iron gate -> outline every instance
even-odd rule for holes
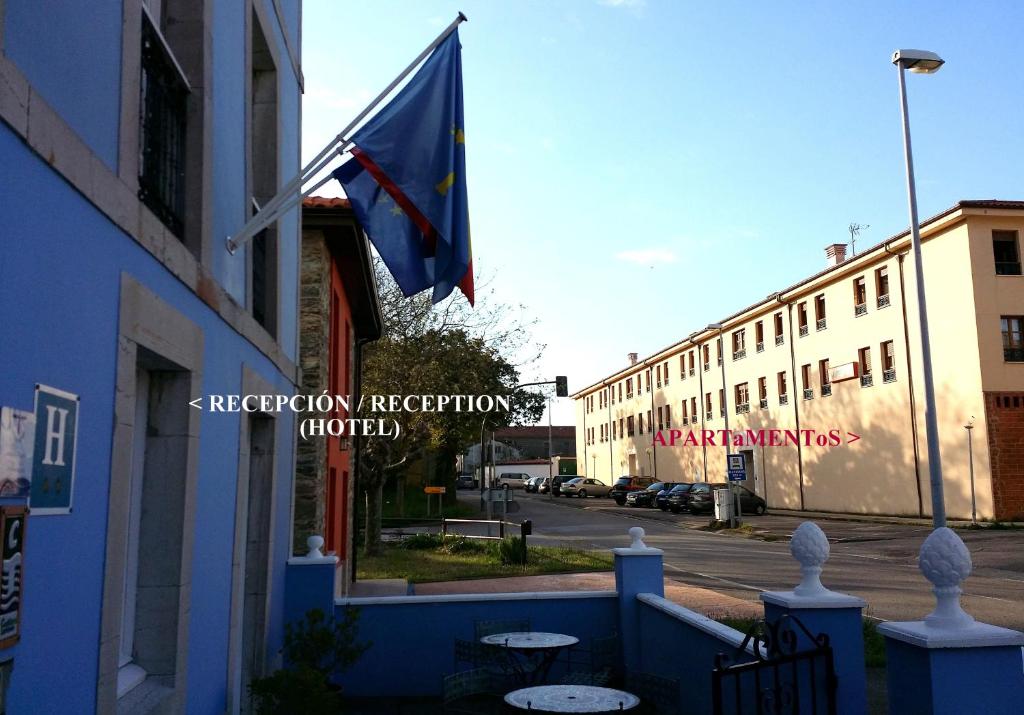
[[[734,654],[720,653],[716,656],[712,677],[713,715],[809,715],[836,715],[836,679],[832,650],[827,634],[812,634],[798,618],[787,614],[771,623],[759,619],[748,631],[741,645]],[[753,660],[746,648],[752,644]]]

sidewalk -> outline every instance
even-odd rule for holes
[[[610,572],[562,574],[426,583],[413,585],[415,595],[475,594],[485,593],[608,590],[615,590],[615,576]],[[684,584],[665,578],[665,597],[675,603],[712,618],[755,618],[763,614],[760,604],[735,598],[715,591]]]

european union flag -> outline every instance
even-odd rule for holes
[[[353,158],[333,173],[342,184],[361,224],[405,295],[409,296],[433,286],[432,302],[441,302],[458,286],[472,305],[474,300],[465,159],[461,54],[457,30],[436,48],[417,73],[386,107],[353,135]]]

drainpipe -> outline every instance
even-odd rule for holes
[[[353,496],[353,508],[351,538],[353,545],[351,560],[349,565],[350,571],[350,585],[356,582],[358,550],[355,543],[360,523],[360,509],[359,486],[361,471],[362,443],[362,437],[358,434],[353,437],[353,463],[351,487]],[[356,395],[362,395],[362,374],[363,346],[373,340],[358,337],[355,342],[354,359],[354,390]]]
[[[793,392],[793,407],[797,434],[800,435],[800,425],[799,402],[796,395],[795,350],[795,344],[793,335],[792,314],[792,302],[784,300],[780,294],[777,298],[778,302],[786,305],[789,331],[789,337],[791,360],[791,372]],[[802,448],[799,438],[797,442],[800,501],[800,510],[804,510],[805,506],[804,485],[804,476],[802,466]]]
[[[909,334],[904,274],[904,265],[905,253],[893,253],[889,248],[889,244],[885,243],[883,248],[887,254],[896,256],[898,264],[902,318],[907,372],[908,395],[910,404],[910,420],[914,462],[915,482],[917,493],[919,517],[924,516],[920,466],[920,449],[917,422],[916,408],[909,342]]]

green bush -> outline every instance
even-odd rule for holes
[[[317,715],[340,712],[340,689],[330,681],[332,675],[346,670],[371,646],[369,642],[357,643],[358,608],[347,608],[342,621],[333,617],[328,620],[323,611],[316,609],[308,611],[302,621],[286,624],[283,651],[287,667],[264,678],[254,680],[249,689],[256,702],[257,712],[263,715],[275,715],[281,713],[300,713]]]
[[[512,565],[526,565],[528,561],[528,552],[525,539],[517,537],[508,537],[498,542],[498,556],[502,564],[507,566]]]
[[[444,536],[438,549],[439,552],[451,555],[470,553],[481,553],[486,551],[486,547],[477,541],[460,535],[448,535]]]
[[[403,549],[417,550],[433,549],[441,546],[442,540],[440,534],[428,533],[417,533],[403,539],[400,544]]]

